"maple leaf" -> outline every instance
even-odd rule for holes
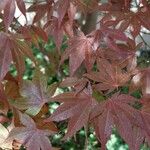
[[[136,100],[135,98],[129,95],[121,94],[116,93],[110,98],[105,101],[102,102],[94,108],[92,112],[90,117],[91,121],[91,123],[93,123],[96,134],[102,145],[102,149],[105,149],[105,145],[112,132],[112,130],[115,126],[116,127],[118,131],[125,141],[129,146],[132,149],[134,147],[134,143],[133,132],[132,128],[134,124],[137,125],[138,123],[137,118],[136,120],[136,115],[139,115],[139,112],[131,106],[128,104],[134,104]]]
[[[72,37],[69,41],[69,47],[67,48],[62,56],[61,61],[61,63],[66,59],[69,57],[69,61],[70,75],[72,76],[81,65],[84,61],[85,63],[85,67],[86,65],[87,70],[91,70],[92,67],[94,63],[94,51],[97,49],[93,47],[93,38],[91,38],[87,36],[86,36],[81,32],[80,31],[79,36]]]
[[[121,69],[121,68],[116,65],[111,64],[108,60],[102,58],[97,61],[97,67],[99,71],[100,72],[93,72],[86,74],[85,75],[85,76],[94,81],[99,82],[99,83],[94,85],[95,88],[100,91],[107,90],[113,90],[118,87],[123,85],[128,82],[130,78],[130,74],[126,73],[123,73]]]
[[[60,121],[65,120],[69,118],[68,127],[67,133],[66,134],[64,138],[65,139],[72,136],[79,130],[84,126],[86,126],[88,123],[89,117],[92,110],[94,106],[97,103],[89,94],[87,89],[84,90],[84,91],[78,94],[77,94],[74,92],[70,92],[61,94],[54,97],[53,98],[54,101],[62,102],[62,103],[51,116],[47,119],[46,118],[46,122],[53,121]]]
[[[44,26],[44,28],[47,34],[52,36],[54,39],[57,49],[59,50],[61,46],[65,31],[68,36],[73,36],[73,21],[75,16],[76,10],[75,6],[71,3],[68,0],[64,2],[64,0],[59,0],[61,1],[57,1],[54,6],[55,7],[53,8],[58,10],[58,16],[56,17],[55,15],[51,16],[51,17]]]
[[[109,0],[105,1],[93,0],[53,0],[37,1],[30,6],[27,12],[36,12],[32,23],[35,25],[28,25],[20,26],[18,18],[13,17],[17,6],[26,19],[26,10],[24,0],[0,0],[0,87],[0,103],[1,107],[0,112],[4,115],[0,115],[0,122],[10,122],[5,116],[10,108],[13,113],[12,124],[15,126],[10,133],[0,123],[0,133],[1,135],[0,142],[2,149],[3,144],[11,143],[10,149],[15,149],[13,146],[13,141],[16,140],[20,141],[19,148],[22,143],[27,149],[48,150],[52,149],[48,136],[57,131],[56,127],[52,121],[57,121],[68,120],[68,131],[64,138],[65,139],[72,136],[83,127],[87,127],[89,124],[94,126],[96,136],[101,143],[101,149],[106,149],[105,145],[112,132],[115,127],[120,135],[132,150],[136,150],[140,149],[140,145],[147,141],[150,146],[150,68],[142,69],[137,68],[136,49],[140,47],[141,43],[137,45],[135,39],[141,33],[141,26],[150,30],[150,9],[148,0],[141,0],[133,4],[131,0]],[[41,74],[36,72],[32,81],[23,81],[22,77],[25,70],[25,65],[24,58],[28,57],[36,64],[31,49],[32,43],[45,55],[44,58],[52,67],[46,69],[46,73],[49,71],[51,75],[51,69],[55,74],[58,64],[61,65],[65,60],[69,58],[69,68],[71,77],[67,78],[58,85],[61,87],[69,87],[73,92],[64,93],[53,97],[55,91],[57,86],[56,84],[49,86],[47,84],[47,79]],[[96,30],[87,35],[83,34],[80,30],[83,27],[77,22],[83,19],[82,16],[86,18],[85,21],[87,25],[89,16],[94,16],[98,19],[100,19],[98,23],[99,27],[95,23]],[[121,94],[117,93],[112,95],[118,88],[130,84],[130,92],[139,88],[143,96],[138,102],[135,98],[127,94]],[[46,42],[49,40],[47,35],[51,35],[54,39],[56,46],[55,52],[46,51],[43,42],[39,44],[39,38]],[[47,102],[56,102],[61,103],[54,113],[45,122],[45,118],[49,108]],[[17,72],[17,78],[10,77],[9,69],[11,64],[15,65]],[[68,45],[62,56],[61,49],[64,34],[66,34]],[[31,118],[26,114],[18,113],[18,109],[34,116]],[[63,78],[63,70],[57,73]],[[81,14],[81,18],[75,19],[77,14]],[[103,15],[97,15],[97,12],[102,12]],[[136,109],[137,102],[140,108]],[[35,26],[40,24],[43,28]],[[133,39],[126,38],[131,35]],[[134,7],[136,7],[136,11],[132,11]],[[61,60],[59,64],[59,59],[61,55]]]
[[[9,68],[12,62],[13,61],[16,66],[16,68],[18,72],[18,78],[21,79],[25,69],[24,57],[28,57],[29,58],[34,62],[36,63],[36,62],[32,53],[31,48],[24,42],[26,41],[22,41],[22,37],[19,36],[21,35],[15,34],[7,34],[3,32],[0,32],[0,42],[1,40],[0,47],[1,54],[0,57],[0,61],[2,65],[1,64],[0,71],[0,80],[2,80],[5,76],[6,74],[9,70]]]
[[[25,69],[24,58],[24,57],[28,57],[35,62],[35,60],[31,50],[27,44],[23,41],[22,40],[22,36],[21,38],[18,34],[16,35],[12,34],[8,35],[2,32],[0,34],[0,42],[1,40],[0,49],[1,53],[0,57],[0,61],[2,65],[0,67],[0,80],[2,80],[5,76],[8,71],[9,71],[9,67],[11,64],[13,60],[15,64],[18,72],[18,78],[21,79]],[[4,43],[6,44],[1,44]]]
[[[52,129],[47,130],[49,129],[42,130],[37,128],[35,123],[32,118],[31,118],[26,114],[19,113],[20,120],[23,126],[21,127],[16,127],[11,130],[8,137],[5,142],[7,143],[8,142],[15,139],[22,143],[28,150],[36,149],[37,150],[52,150],[52,147],[48,137],[49,136],[55,133],[55,131],[50,130]]]
[[[36,73],[32,81],[26,80],[27,81],[23,81],[22,85],[20,87],[20,94],[23,97],[11,102],[12,104],[13,105],[19,109],[20,109],[26,110],[26,114],[27,113],[34,116],[38,114],[43,106],[44,106],[44,104],[50,101],[57,87],[56,83],[48,87],[46,77],[44,77],[41,73],[37,72]]]

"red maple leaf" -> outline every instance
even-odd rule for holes
[[[96,82],[99,82],[93,86],[95,87],[95,88],[100,91],[107,90],[113,90],[119,87],[120,86],[124,85],[126,83],[130,80],[130,74],[127,73],[122,71],[120,67],[116,65],[111,64],[108,60],[102,58],[97,61],[97,67],[99,71],[97,72],[92,72],[84,75],[87,77],[92,80]]]
[[[53,0],[47,0],[47,1],[43,3],[43,2],[34,3],[34,4],[29,7],[27,11],[30,12],[34,12],[37,14],[34,16],[33,23],[33,24],[39,21],[45,16],[47,17],[47,19],[48,21],[51,17],[53,10],[53,6],[52,8],[53,2]]]
[[[50,142],[48,136],[54,134],[56,131],[55,125],[54,124],[48,127],[50,128],[44,130],[37,128],[36,124],[33,120],[33,119],[29,117],[29,116],[25,114],[19,113],[20,119],[20,121],[23,126],[21,127],[16,127],[11,130],[7,139],[6,138],[6,143],[15,139],[16,140],[23,144],[28,150],[36,149],[37,150],[52,150],[52,147]],[[44,129],[44,125],[43,124],[43,129]]]
[[[139,125],[140,123],[139,121],[138,123],[140,116],[137,120],[136,116],[140,114],[138,111],[128,104],[135,104],[133,103],[137,100],[135,98],[129,95],[121,94],[119,96],[118,92],[117,94],[115,94],[110,98],[96,106],[95,107],[92,112],[90,117],[91,119],[91,123],[93,123],[96,134],[102,145],[102,149],[105,149],[105,145],[112,132],[113,127],[117,128],[118,131],[122,137],[132,150],[134,147],[134,140],[133,125]]]
[[[55,100],[62,103],[52,115],[45,121],[48,122],[53,120],[54,121],[60,121],[64,120],[69,119],[68,125],[68,129],[66,134],[64,138],[65,139],[72,136],[79,130],[83,127],[87,125],[88,123],[89,117],[91,112],[93,108],[96,104],[97,103],[89,94],[86,88],[84,91],[78,94],[75,93],[77,92],[72,92],[64,93],[54,97],[53,100]]]
[[[54,84],[48,87],[46,77],[42,75],[43,74],[37,71],[35,76],[34,77],[32,81],[28,80],[24,81],[23,82],[20,86],[20,95],[23,97],[20,97],[16,100],[11,102],[11,104],[17,108],[22,110],[26,110],[27,113],[34,116],[38,114],[44,105],[44,104],[49,102],[50,100],[51,102],[51,97],[52,97],[57,87],[57,84]]]
[[[26,41],[22,41],[22,36],[18,34],[7,34],[3,32],[1,32],[0,35],[0,49],[1,53],[0,58],[1,65],[2,63],[0,70],[0,80],[2,80],[5,76],[6,74],[9,70],[10,64],[11,66],[12,60],[15,63],[17,71],[18,71],[18,78],[21,79],[25,69],[25,66],[24,57],[28,57],[29,58],[33,61],[35,62],[34,56],[33,56],[31,48],[24,42]]]
[[[94,57],[94,52],[96,51],[96,47],[95,49],[93,43],[93,38],[89,36],[89,37],[84,35],[81,31],[79,34],[79,36],[76,36],[70,39],[68,43],[69,45],[69,47],[67,48],[62,56],[61,63],[66,59],[69,57],[69,61],[70,75],[72,76],[81,65],[84,62],[87,69],[87,70],[91,70],[94,63],[95,58]]]

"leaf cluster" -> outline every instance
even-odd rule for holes
[[[150,31],[150,4],[148,0],[109,0],[105,2],[97,0],[88,1],[82,0],[55,0],[36,1],[27,9],[24,0],[1,0],[0,3],[0,115],[0,147],[3,149],[20,149],[21,146],[29,150],[51,150],[60,148],[53,148],[48,136],[55,135],[61,132],[59,126],[61,123],[68,128],[62,140],[66,140],[76,135],[80,129],[84,128],[86,136],[87,137],[89,130],[93,129],[97,139],[100,142],[102,150],[106,150],[106,144],[115,129],[128,145],[130,150],[138,150],[144,144],[150,146],[150,68],[147,66],[143,68],[137,60],[137,51],[141,48],[143,43],[137,43],[136,38],[141,35],[142,28],[144,28]],[[86,34],[82,30],[82,26],[76,16],[81,13],[84,17],[98,12],[100,18],[94,25],[95,29]],[[22,25],[15,16],[15,11],[17,6],[26,20],[26,24]],[[27,69],[27,63],[34,70],[29,79],[25,81],[25,76]],[[28,25],[28,20],[27,13],[34,13],[35,13],[32,24]],[[57,108],[52,112],[52,104],[56,104]],[[12,65],[16,70],[15,75],[11,71]],[[85,148],[89,146],[86,137]],[[59,89],[63,89],[60,94]],[[129,89],[124,92],[125,88]],[[133,11],[135,7],[136,11]]]

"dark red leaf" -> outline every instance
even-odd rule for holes
[[[7,1],[7,4],[5,5],[4,12],[4,22],[6,30],[7,32],[8,30],[8,29],[13,20],[15,12],[16,7],[15,4],[15,0],[11,0]]]

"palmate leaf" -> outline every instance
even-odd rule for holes
[[[23,40],[21,36],[17,34],[7,34],[3,32],[0,32],[0,49],[1,53],[0,58],[1,65],[0,70],[0,80],[4,80],[3,79],[8,71],[9,71],[9,67],[13,61],[16,66],[16,68],[18,72],[18,79],[22,80],[22,76],[25,70],[25,65],[24,58],[27,57],[31,59],[32,61],[36,63],[36,62],[32,53],[31,48],[25,43],[26,42],[21,40]]]
[[[91,112],[93,108],[97,103],[89,94],[87,89],[86,88],[83,92],[79,93],[79,95],[74,92],[72,92],[64,93],[54,97],[53,98],[54,101],[62,102],[62,103],[51,116],[47,119],[46,118],[46,122],[53,121],[60,121],[64,120],[69,119],[68,125],[68,129],[64,139],[68,138],[74,135],[80,129],[88,124],[89,117]]]
[[[61,60],[61,64],[66,59],[69,57],[69,61],[70,75],[72,76],[81,65],[84,61],[87,70],[91,70],[95,60],[94,55],[94,51],[97,49],[93,47],[93,38],[83,35],[85,34],[81,32],[80,31],[79,35],[74,37],[70,39],[68,43],[69,47],[66,50],[62,56]]]
[[[52,150],[52,147],[50,142],[48,136],[54,134],[55,132],[52,127],[52,130],[51,128],[43,130],[38,128],[37,127],[35,123],[32,118],[31,118],[26,114],[19,113],[19,117],[21,122],[23,126],[21,127],[16,127],[11,130],[8,137],[5,142],[7,142],[6,143],[15,139],[17,140],[24,145],[27,149],[28,150],[36,149],[37,150]]]
[[[101,58],[97,60],[97,67],[99,71],[100,72],[93,72],[86,74],[85,75],[85,76],[94,81],[99,82],[93,86],[95,87],[95,88],[100,91],[111,90],[113,90],[127,83],[130,79],[130,74],[126,72],[123,72],[119,66],[114,64],[114,65],[109,62],[108,60]]]
[[[48,87],[47,85],[47,81],[46,77],[42,75],[43,74],[37,71],[32,81],[26,80],[27,81],[23,81],[22,85],[20,87],[20,93],[22,97],[22,98],[16,100],[11,102],[15,107],[19,109],[26,110],[26,114],[27,113],[34,116],[38,114],[43,106],[44,106],[44,104],[50,101],[51,101],[51,97],[52,97],[57,87],[57,84],[54,84]]]
[[[136,100],[135,98],[129,95],[121,94],[114,94],[112,97],[96,106],[91,115],[91,122],[93,125],[97,136],[102,145],[102,149],[106,149],[105,145],[111,134],[114,127],[116,127],[121,136],[129,146],[130,149],[135,150],[134,140],[135,140],[134,136],[133,125],[142,127],[140,118],[142,117],[136,118],[136,116],[140,116],[140,112],[139,112],[131,106],[128,104],[134,104]]]
[[[142,117],[140,111],[137,110],[130,105],[132,105],[137,101],[135,98],[129,95],[116,93],[110,98],[102,102],[98,103],[89,95],[87,95],[86,91],[84,91],[78,94],[74,92],[70,92],[61,94],[54,97],[53,98],[54,101],[57,101],[62,103],[51,116],[47,119],[46,118],[46,122],[53,121],[60,121],[64,120],[69,119],[67,132],[64,138],[65,139],[72,136],[80,129],[84,126],[88,125],[89,123],[93,124],[97,138],[101,143],[102,149],[105,149],[105,145],[111,134],[113,128],[117,128],[118,131],[122,137],[129,146],[131,149],[135,150],[140,147],[140,144],[135,144],[138,140],[141,144],[142,143],[145,137],[149,139],[149,132],[148,125],[147,123],[146,127],[142,121]],[[136,134],[134,129],[133,131],[133,126],[139,126],[137,130],[141,130],[142,132]],[[136,138],[137,134],[139,134],[140,138],[141,139]]]
[[[123,34],[120,30],[116,30],[115,28],[115,31],[112,29],[104,27],[101,27],[101,29],[96,30],[91,33],[88,35],[84,35],[84,33],[80,32],[79,32],[78,36],[71,37],[69,41],[68,42],[68,47],[63,54],[61,58],[61,65],[69,56],[69,63],[70,75],[73,76],[74,74],[84,61],[84,63],[86,68],[88,72],[92,69],[94,63],[96,58],[96,52],[99,46],[102,46],[101,43],[103,40],[107,46],[108,47],[114,50],[119,51],[119,47],[117,47],[116,40],[125,41],[123,42],[127,41],[127,38],[124,33]]]

